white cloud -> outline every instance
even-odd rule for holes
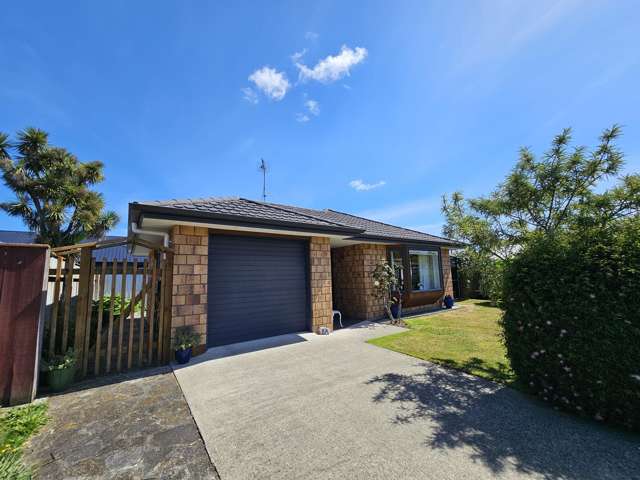
[[[320,112],[320,108],[319,104],[320,103],[315,100],[309,99],[304,104],[307,109],[312,115],[317,116],[318,116]]]
[[[346,76],[349,76],[351,68],[365,60],[368,53],[367,49],[362,47],[356,47],[354,50],[346,46],[342,46],[340,53],[334,56],[330,55],[319,61],[312,69],[301,63],[295,63],[299,70],[299,77],[302,82],[311,79],[324,83],[330,83]]]
[[[305,34],[305,38],[306,40],[315,41],[319,38],[319,34],[311,31],[307,31]]]
[[[380,209],[365,211],[358,214],[363,217],[385,222],[389,222],[413,216],[421,216],[427,213],[432,213],[438,211],[441,205],[441,198],[426,198],[400,204],[391,205]]]
[[[368,191],[385,185],[387,183],[382,180],[376,183],[371,184],[365,183],[360,179],[356,179],[349,182],[349,186],[353,188],[357,191]]]
[[[269,98],[276,101],[282,100],[291,86],[284,72],[278,72],[273,68],[266,66],[253,72],[248,78],[259,89]]]
[[[294,63],[298,63],[301,59],[307,52],[307,50],[308,49],[304,48],[301,51],[293,53],[290,57],[291,59]]]
[[[308,113],[296,113],[296,120],[301,123],[305,123],[311,121],[311,116],[309,115],[318,116],[320,113],[320,109],[319,102],[313,99],[309,99],[304,102],[304,105]],[[305,92],[304,96],[306,99],[307,95]]]
[[[256,104],[258,103],[258,96],[256,92],[251,88],[250,87],[246,87],[241,90],[242,91],[244,100],[248,101],[249,103]]]

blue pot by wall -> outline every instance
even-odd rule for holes
[[[400,307],[398,303],[393,303],[392,305],[391,303],[390,309],[392,314],[395,319],[399,318]]]
[[[444,304],[447,309],[451,309],[453,307],[454,303],[454,298],[449,295],[448,295],[444,297]]]
[[[179,349],[175,351],[175,359],[178,364],[184,364],[188,363],[192,355],[192,349],[190,346],[188,349],[182,350],[184,349]]]

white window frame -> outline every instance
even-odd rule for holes
[[[411,287],[413,292],[419,292],[438,291],[442,290],[442,284],[440,260],[439,252],[435,250],[410,250],[409,252],[411,271],[412,277],[413,275],[413,268],[411,264],[411,256],[414,255],[425,257],[431,257],[433,262],[434,272],[427,272],[427,266],[419,265],[420,277],[420,284],[421,288],[417,289],[413,289],[413,277]],[[427,277],[431,275],[435,282],[435,286],[432,288],[426,288],[424,282],[423,275],[426,271]]]

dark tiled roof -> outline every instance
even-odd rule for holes
[[[121,261],[125,259],[130,262],[135,261],[143,261],[147,257],[134,256],[129,253],[127,244],[101,248],[93,250],[93,257],[98,261]],[[0,244],[3,243],[11,244],[22,243],[26,244],[35,243],[35,234],[31,232],[19,231],[4,231],[0,230]],[[102,240],[125,240],[127,237],[117,236],[107,236]],[[92,241],[90,238],[84,241],[87,242]]]
[[[449,244],[456,243],[449,239],[413,230],[395,226],[361,217],[328,209],[326,210],[316,210],[298,207],[287,207],[287,208],[330,221],[339,223],[364,230],[364,232],[358,236],[362,237],[395,239],[405,241],[430,242],[430,243]]]
[[[35,234],[31,232],[19,231],[0,231],[0,243],[9,243],[14,244],[18,243],[28,244],[35,243]]]
[[[199,212],[205,214],[211,214],[262,220],[269,222],[274,221],[322,227],[335,227],[344,228],[346,225],[309,215],[302,212],[297,212],[288,207],[264,203],[241,198],[228,198],[212,197],[208,198],[161,201],[137,202],[141,205],[170,208],[192,212]]]
[[[191,214],[218,215],[240,219],[263,220],[267,223],[272,222],[278,222],[331,229],[335,228],[350,229],[350,235],[355,238],[384,240],[404,242],[416,242],[449,245],[455,245],[455,242],[446,238],[395,226],[364,218],[332,210],[318,210],[272,203],[266,203],[240,198],[227,198],[214,197],[208,198],[179,200],[140,202],[136,205],[182,210]]]

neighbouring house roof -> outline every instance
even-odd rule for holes
[[[93,250],[93,257],[98,261],[121,261],[126,259],[128,262],[139,261],[144,261],[145,257],[130,255],[127,245],[110,246]],[[6,231],[0,230],[0,244],[17,244],[21,243],[26,244],[35,243],[35,233],[22,231]],[[102,240],[126,240],[126,237],[118,236],[105,236]],[[88,239],[83,242],[93,241],[92,239]]]
[[[213,223],[221,221],[230,224],[243,224],[254,225],[266,228],[273,226],[282,226],[294,229],[311,230],[319,232],[338,233],[355,240],[384,241],[396,241],[400,243],[425,243],[452,246],[460,246],[457,242],[446,238],[404,228],[333,210],[318,210],[279,204],[261,202],[237,197],[229,198],[212,197],[208,198],[160,201],[133,202],[130,206],[129,222],[138,222],[141,216],[148,216],[152,218],[168,218],[178,220],[187,218],[209,220]]]

